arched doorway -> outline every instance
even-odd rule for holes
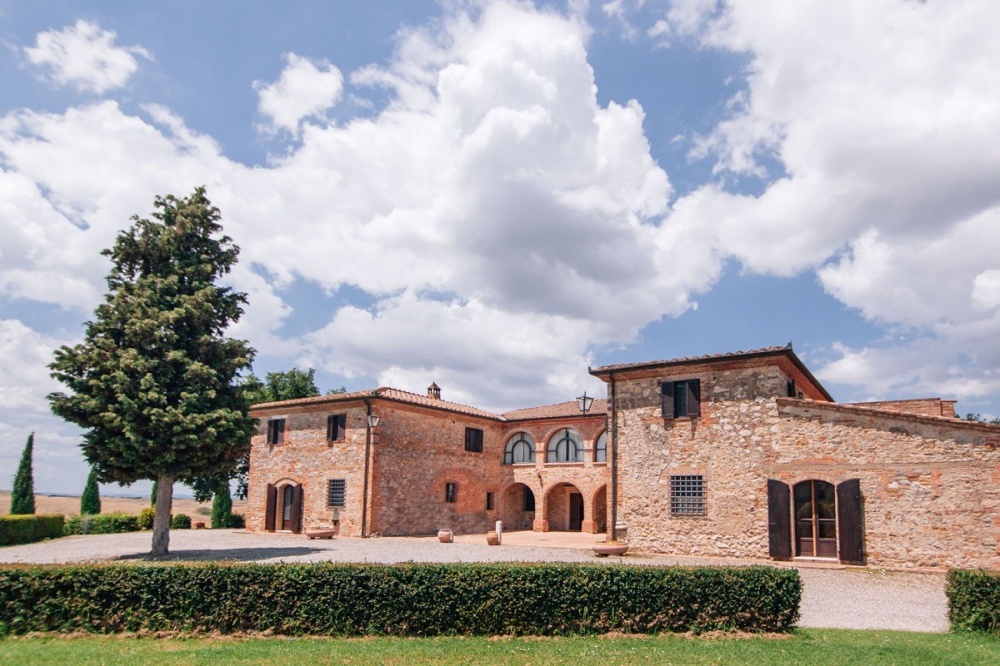
[[[559,531],[581,531],[585,516],[583,495],[577,487],[570,483],[560,483],[551,488],[546,494],[545,511],[545,517],[550,530]]]
[[[265,531],[290,531],[294,533],[300,533],[302,529],[303,488],[300,484],[288,482],[278,485],[268,484],[265,517]]]
[[[505,490],[501,499],[500,516],[506,530],[531,530],[535,517],[535,495],[531,488],[522,483],[514,483]]]
[[[603,533],[607,531],[607,486],[602,486],[594,495],[592,512],[593,520],[593,533]]]
[[[837,558],[836,490],[833,484],[815,479],[801,482],[794,486],[795,546],[795,555],[799,557],[820,557]]]

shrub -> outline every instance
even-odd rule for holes
[[[179,514],[172,517],[170,525],[172,529],[191,529],[191,518],[184,514]]]
[[[64,534],[69,535],[104,534],[122,533],[139,531],[139,524],[136,516],[123,513],[73,516],[65,523]]]
[[[233,528],[245,528],[245,518],[243,514],[238,513],[234,513],[229,516],[228,527]]]
[[[155,506],[147,507],[141,510],[137,518],[138,524],[140,529],[152,529],[155,517]]]
[[[0,517],[0,546],[38,542],[45,539],[61,537],[63,532],[64,515],[6,515]]]
[[[94,565],[0,568],[0,632],[19,634],[36,631],[135,632],[139,631],[232,632],[270,632],[283,635],[550,635],[724,630],[781,631],[790,629],[797,620],[802,585],[796,570],[765,567],[733,568],[685,568],[550,564],[466,564],[348,565],[327,563],[262,565],[209,563],[176,565]]]
[[[949,619],[952,630],[961,630],[1000,633],[1000,573],[983,570],[952,570],[948,572],[946,592],[949,602]]]

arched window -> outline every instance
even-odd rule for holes
[[[594,458],[594,462],[607,462],[607,431],[604,431],[598,438],[595,444]]]
[[[582,440],[579,434],[574,430],[570,428],[559,429],[550,439],[547,448],[546,462],[583,462],[583,451]]]
[[[505,449],[504,460],[504,464],[512,464],[535,463],[535,444],[530,435],[524,432],[518,432],[509,439]]]

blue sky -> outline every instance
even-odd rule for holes
[[[205,186],[243,253],[231,282],[250,296],[246,316],[232,331],[257,348],[256,373],[313,366],[321,388],[387,385],[420,392],[434,380],[448,399],[501,410],[554,402],[604,390],[587,375],[586,366],[741,350],[793,342],[797,352],[839,401],[936,396],[959,399],[959,412],[1000,413],[1000,82],[998,78],[1000,6],[989,0],[937,1],[706,0],[309,2],[27,3],[0,0],[0,307],[0,470],[11,480],[26,435],[34,430],[36,490],[78,493],[86,477],[77,430],[50,415],[44,395],[58,388],[46,371],[54,347],[75,342],[102,295],[107,264],[100,253],[134,214],[149,215],[153,196]]]

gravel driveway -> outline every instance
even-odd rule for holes
[[[441,544],[435,537],[388,537],[367,539],[339,538],[331,540],[309,540],[300,535],[267,535],[225,530],[171,530],[169,560],[229,560],[271,562],[313,562],[317,561],[385,563],[410,562],[473,562],[522,561],[602,562],[641,565],[694,565],[753,564],[749,561],[638,555],[630,554],[622,558],[596,559],[589,548],[570,541],[571,547],[544,547],[525,545],[486,546],[482,539],[464,537],[451,544]],[[948,631],[945,574],[898,572],[853,568],[798,567],[803,583],[800,627],[870,629],[941,632]],[[0,548],[0,563],[74,563],[90,561],[147,561],[151,542],[150,532],[124,534],[76,536],[32,544]],[[512,536],[510,541],[526,541]]]

